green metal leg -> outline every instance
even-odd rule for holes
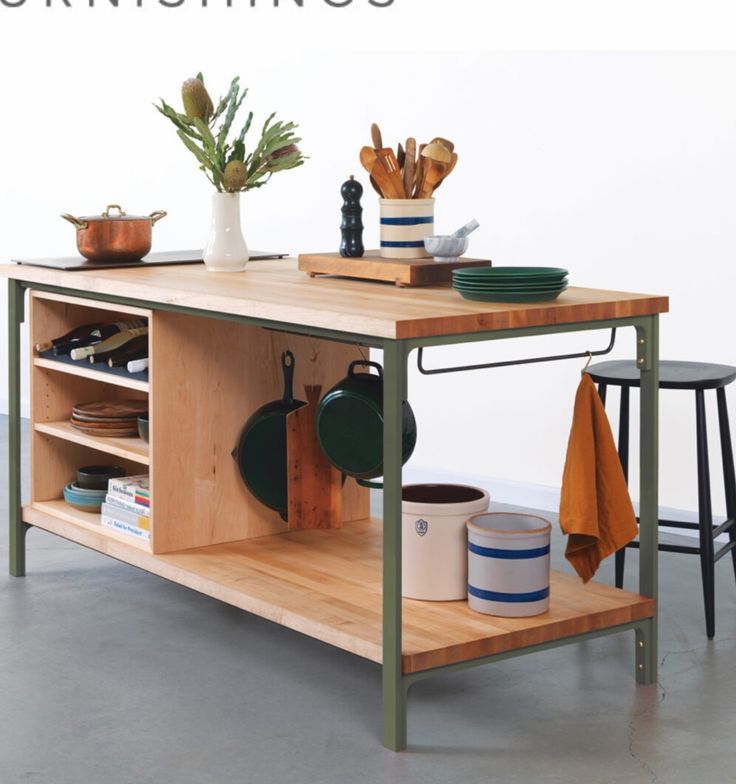
[[[401,573],[402,568],[401,535],[402,446],[401,441],[402,405],[407,389],[407,347],[400,341],[387,341],[384,347],[384,479],[383,502],[383,744],[388,750],[399,751],[405,749],[407,740],[407,687],[402,674],[402,628]]]
[[[641,594],[657,599],[658,587],[658,402],[659,384],[659,321],[657,315],[646,318],[637,329],[637,359],[641,370],[640,451],[640,563],[639,590]],[[657,677],[657,617],[643,622],[636,630],[636,677],[638,682],[644,684],[656,683]]]
[[[9,571],[12,576],[24,576],[26,571],[25,556],[25,535],[28,527],[21,520],[21,443],[20,420],[20,326],[24,319],[24,289],[18,281],[10,279],[8,290],[8,364],[9,386],[9,452],[8,456],[9,468],[8,500],[9,508]]]

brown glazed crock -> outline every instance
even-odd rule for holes
[[[148,216],[128,216],[119,205],[109,205],[102,215],[77,217],[67,214],[60,216],[73,224],[77,230],[77,247],[82,256],[93,262],[100,261],[132,262],[140,260],[150,251],[152,243],[152,228],[155,223],[166,215],[166,211],[157,211]],[[111,214],[111,210],[118,210],[116,215]]]

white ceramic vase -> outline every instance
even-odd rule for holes
[[[212,220],[209,238],[203,254],[203,259],[208,271],[215,272],[238,272],[244,270],[249,259],[249,250],[241,230],[240,213],[240,193],[217,192],[213,194],[212,205]]]

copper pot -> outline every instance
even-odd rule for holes
[[[109,205],[102,215],[78,217],[67,214],[60,216],[73,224],[77,230],[77,247],[82,256],[91,261],[108,261],[131,262],[140,260],[150,251],[152,243],[152,227],[159,220],[168,214],[164,211],[156,211],[147,216],[131,216],[126,214],[119,205]],[[111,210],[118,210],[116,215],[111,214]]]

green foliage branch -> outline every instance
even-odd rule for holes
[[[260,138],[249,152],[246,138],[252,126],[254,115],[249,111],[237,134],[228,139],[240,109],[248,92],[247,88],[241,88],[238,75],[233,79],[227,92],[218,102],[215,108],[205,87],[203,75],[199,73],[195,78],[186,80],[182,86],[183,114],[161,99],[155,108],[172,122],[180,139],[197,160],[200,168],[219,192],[247,191],[263,187],[276,172],[297,168],[305,163],[305,157],[297,146],[301,139],[293,133],[298,127],[296,123],[275,121],[275,112],[268,117],[262,128]]]

